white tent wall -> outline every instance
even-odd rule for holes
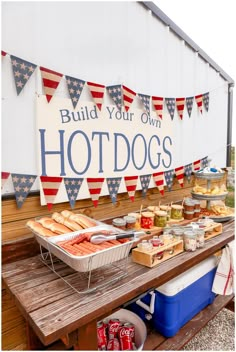
[[[181,143],[177,144],[179,158],[174,162],[173,167],[184,165],[208,155],[214,165],[226,167],[228,92],[228,82],[221,77],[218,72],[202,59],[180,38],[139,2],[2,2],[2,49],[8,53],[33,63],[70,76],[106,85],[123,84],[138,93],[167,97],[187,97],[210,91],[210,101],[209,112],[200,114],[195,103],[190,119],[186,108],[181,122],[176,110],[173,122],[165,108],[163,119],[168,119]],[[16,93],[10,58],[7,54],[2,60],[2,172],[37,174],[37,161],[35,107],[35,96],[42,93],[41,75],[38,67],[18,97]],[[54,96],[69,97],[64,77]],[[81,97],[82,101],[91,100],[89,93],[84,89]],[[9,181],[4,193],[14,192]],[[141,104],[136,98],[132,106],[141,109]],[[114,104],[106,93],[105,103]],[[32,190],[39,189],[38,179]]]

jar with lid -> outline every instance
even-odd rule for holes
[[[124,218],[115,218],[114,220],[113,218],[112,224],[113,226],[122,230],[126,230],[126,222]]]
[[[183,217],[182,212],[183,214],[183,206],[179,205],[172,205],[171,208],[171,217],[172,219],[181,220]]]
[[[167,213],[167,221],[169,221],[171,216],[171,207],[167,205],[160,205],[160,210],[168,212]]]
[[[194,212],[195,206],[195,201],[189,198],[185,199],[184,202],[183,207],[184,205],[184,211],[193,212]]]
[[[168,245],[174,241],[174,236],[171,234],[163,234],[158,237],[163,241],[165,245]],[[172,247],[168,247],[170,248],[166,249],[166,252],[170,253],[168,254],[173,254],[174,252],[174,246]]]
[[[126,221],[126,229],[133,229],[135,228],[136,218],[133,216],[124,216],[124,220]]]
[[[154,225],[154,213],[152,212],[142,212],[141,215],[141,227],[145,229],[151,229]]]
[[[184,219],[188,220],[192,220],[194,217],[194,211],[188,211],[184,210]]]
[[[136,246],[142,251],[151,251],[153,249],[153,245],[152,245],[151,241],[146,240],[142,240],[142,242],[141,242]]]
[[[205,232],[204,230],[199,228],[200,229],[196,229],[194,232],[196,233],[197,239],[197,248],[203,248],[205,243]]]
[[[200,206],[200,201],[198,200],[194,200],[194,215],[195,217],[199,217],[201,209]]]
[[[154,237],[150,240],[153,246],[153,247],[157,248],[155,247],[160,247],[164,246],[164,242],[157,236],[152,236]],[[159,252],[154,255],[154,259],[162,260],[160,259],[162,259],[164,255],[164,251],[161,251]]]
[[[179,228],[173,228],[172,232],[174,236],[175,239],[178,240],[183,240],[184,238],[184,233],[183,229]]]
[[[141,215],[138,213],[128,213],[128,217],[129,216],[135,217],[135,223],[134,227],[136,230],[141,228]]]
[[[159,210],[159,207],[157,206],[148,206],[147,209],[147,211],[154,212]]]
[[[197,246],[197,236],[195,232],[190,230],[185,232],[184,233],[184,246],[185,250],[191,252],[196,250]]]
[[[163,211],[159,211],[161,210],[154,212],[154,225],[158,227],[165,227],[167,222],[167,212]]]

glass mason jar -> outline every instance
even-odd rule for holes
[[[183,206],[179,205],[172,205],[171,208],[171,219],[180,220],[183,218]]]
[[[126,228],[129,229],[135,229],[136,218],[133,216],[124,216],[124,220],[126,221]]]
[[[145,229],[151,229],[154,225],[154,213],[150,212],[142,212],[141,215],[141,227]]]
[[[134,227],[136,230],[141,228],[141,215],[138,213],[129,213],[128,216],[136,217],[134,218],[136,219]]]
[[[167,221],[169,221],[171,216],[171,207],[167,205],[160,205],[160,210],[168,212],[167,213]]]
[[[153,246],[151,242],[147,240],[142,240],[142,242],[141,242],[136,246],[142,251],[151,251],[153,248]]]
[[[191,252],[196,250],[197,246],[197,236],[195,232],[190,230],[185,232],[184,233],[184,247],[186,251],[190,251]]]
[[[196,233],[197,239],[197,248],[203,248],[205,244],[205,231],[202,229],[196,229],[194,232]]]
[[[165,227],[167,222],[167,212],[163,211],[158,211],[154,212],[154,225],[158,227]]]
[[[113,226],[122,230],[126,230],[126,223],[125,219],[121,218],[115,218],[114,220],[113,218],[112,224]]]

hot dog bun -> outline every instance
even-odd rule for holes
[[[59,213],[55,212],[54,214],[53,212],[52,218],[57,222],[64,225],[73,231],[75,231],[83,229],[77,222],[73,221],[68,218],[66,218],[62,215]]]
[[[47,237],[55,236],[56,234],[51,231],[50,230],[45,228],[39,223],[35,221],[31,220],[29,220],[26,225],[31,229],[37,233],[42,236]]]
[[[64,217],[70,219],[68,220],[74,221],[78,224],[83,228],[85,229],[91,227],[93,227],[97,225],[95,221],[92,219],[82,214],[76,214],[70,211],[66,210],[65,210],[61,212],[61,213]]]
[[[65,234],[71,232],[71,230],[69,228],[62,224],[57,223],[56,221],[51,218],[45,217],[42,218],[37,221],[43,226],[43,227],[48,229],[52,231],[57,234]]]

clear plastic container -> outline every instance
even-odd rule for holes
[[[184,233],[184,247],[186,251],[190,251],[191,252],[196,250],[197,248],[197,236],[195,232],[190,230],[185,232]]]
[[[205,244],[205,231],[202,229],[198,229],[194,231],[196,233],[197,239],[197,248],[203,248]]]

